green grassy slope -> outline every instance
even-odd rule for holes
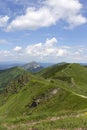
[[[38,74],[43,77],[47,79],[51,79],[55,82],[57,83],[58,81],[58,84],[60,79],[60,82],[65,84],[66,82],[67,84],[67,88],[72,91],[72,90],[80,94],[82,94],[86,96],[87,96],[87,68],[84,67],[78,64],[63,64],[65,65],[56,66],[52,66],[54,67],[47,68],[39,73]]]
[[[12,118],[10,119],[15,118],[15,122],[16,120],[16,118],[19,117],[21,121],[24,118],[28,117],[28,119],[32,119],[34,120],[35,118],[40,119],[50,117],[54,117],[58,116],[58,117],[67,115],[67,117],[68,119],[68,116],[78,114],[80,115],[81,113],[85,114],[87,111],[87,93],[86,95],[87,89],[87,79],[86,81],[87,73],[87,68],[83,67],[78,64],[63,64],[61,65],[57,65],[47,68],[43,70],[37,74],[33,75],[29,73],[22,73],[22,75],[18,76],[18,78],[11,80],[11,82],[7,85],[6,90],[3,94],[0,95],[0,118],[1,116],[2,120]]]
[[[22,74],[26,72],[25,70],[20,67],[15,67],[5,70],[0,71],[0,89],[2,89],[7,86],[8,83],[12,80],[13,80]]]
[[[87,71],[83,67],[77,64],[66,64],[60,66],[52,67],[52,69],[55,68],[53,74],[53,71],[49,71],[50,73],[52,72],[52,74],[48,74],[51,76],[51,80],[41,78],[41,77],[35,75],[36,76],[30,75],[32,74],[27,75],[28,79],[27,81],[25,80],[26,78],[23,80],[21,80],[22,83],[18,83],[18,79],[15,83],[13,81],[13,85],[9,84],[9,85],[7,88],[8,92],[7,97],[8,97],[10,91],[10,95],[6,102],[1,106],[0,111],[0,115],[4,115],[8,117],[13,117],[27,115],[27,114],[32,115],[37,115],[41,114],[42,115],[46,114],[49,115],[53,114],[55,115],[63,112],[67,113],[75,111],[75,112],[86,109],[87,107],[87,99],[80,96],[80,89],[83,88],[81,85],[79,90],[79,87],[77,86],[70,86],[74,84],[73,82],[77,85],[79,84],[79,80],[81,83],[81,80],[84,81],[84,85],[86,85],[86,81],[87,82],[84,77],[79,76],[81,72],[82,74],[82,71],[85,75],[86,77]],[[23,84],[23,85],[19,90],[20,85],[22,85]],[[45,73],[48,73],[48,69],[47,72],[45,69]],[[81,91],[81,95],[82,94],[86,95]],[[15,93],[13,95],[13,91],[15,91]],[[41,76],[42,71],[41,73],[40,71],[40,76]],[[64,76],[63,78],[59,78],[63,76]],[[67,78],[65,77],[71,77],[69,78],[71,79]],[[72,77],[73,79],[74,81],[72,81]],[[17,91],[16,92],[15,89],[16,88]],[[86,93],[86,88],[85,91]]]
[[[1,106],[0,111],[0,115],[7,117],[15,117],[20,116],[27,115],[27,114],[31,116],[32,115],[42,115],[40,114],[45,115],[43,114],[51,115],[51,114],[55,115],[63,112],[64,111],[68,113],[70,112],[70,113],[74,111],[76,112],[78,110],[83,110],[87,108],[87,99],[79,97],[80,96],[75,95],[72,93],[64,89],[57,87],[50,83],[49,84],[46,82],[34,80],[31,80],[17,93],[13,95],[10,95],[10,96],[6,103]],[[36,107],[31,105],[35,102],[39,102]],[[56,91],[57,89],[57,92],[53,92]]]
[[[57,64],[50,67],[44,69],[39,72],[38,75],[39,75],[45,78],[51,78],[57,73],[61,71],[66,68],[69,64],[67,63],[63,63],[65,64]]]

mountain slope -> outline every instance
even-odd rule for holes
[[[29,71],[34,73],[37,72],[38,72],[44,68],[39,64],[37,62],[33,61],[33,62],[28,63],[23,66],[23,68]]]
[[[14,120],[14,118],[16,123],[19,119],[21,123],[23,120],[27,121],[30,119],[34,120],[35,119],[39,120],[44,119],[48,119],[56,117],[57,118],[63,120],[61,117],[67,116],[67,118],[72,116],[72,117],[76,115],[85,115],[86,112],[87,114],[87,93],[86,95],[87,87],[87,79],[86,81],[87,73],[87,68],[83,67],[78,64],[69,64],[66,63],[58,65],[57,64],[51,67],[44,69],[37,74],[33,75],[30,73],[24,73],[11,81],[6,87],[4,92],[0,95],[0,118],[3,120]],[[75,119],[77,118],[76,116]]]
[[[1,70],[0,73],[0,89],[2,89],[7,86],[8,83],[9,85],[9,81],[10,83],[12,79],[13,80],[24,73],[26,73],[26,72],[23,68],[19,67],[14,67],[9,69],[3,70]]]
[[[64,89],[59,86],[57,86],[51,83],[46,82],[40,79],[40,81],[37,81],[39,80],[33,78],[29,81],[28,81],[26,85],[22,87],[20,91],[17,93],[10,95],[9,99],[2,105],[1,104],[0,110],[0,114],[1,116],[10,117],[14,117],[26,115],[34,116],[35,115],[42,115],[46,114],[51,116],[52,114],[54,115],[58,114],[57,115],[64,112],[67,113],[76,112],[77,114],[77,111],[84,110],[84,108],[86,112],[87,104],[87,99],[85,98],[83,98],[71,92]]]
[[[57,114],[64,112],[67,113],[75,112],[79,111],[86,110],[87,106],[87,99],[85,98],[86,94],[79,90],[85,88],[84,90],[86,93],[86,88],[82,86],[78,87],[79,81],[81,82],[80,80],[84,81],[84,85],[86,85],[86,81],[87,82],[83,76],[79,76],[80,72],[82,75],[82,71],[86,76],[87,73],[85,69],[87,69],[77,64],[64,64],[59,66],[60,65],[53,66],[50,68],[48,68],[45,70],[45,74],[47,77],[47,73],[50,72],[49,79],[51,80],[45,79],[41,78],[41,77],[34,75],[28,74],[27,77],[28,80],[25,80],[27,78],[22,78],[25,79],[20,81],[22,83],[18,83],[19,80],[18,79],[16,83],[12,82],[13,86],[10,84],[8,85],[7,90],[8,90],[7,97],[8,97],[10,91],[10,95],[9,98],[7,98],[6,102],[2,104],[2,105],[0,108],[0,115],[2,115],[3,116],[5,112],[5,116],[9,117],[13,117],[27,115],[37,115],[41,114],[42,115],[47,114],[51,115],[53,113],[54,115]],[[75,84],[71,82],[75,82],[76,86],[71,86]],[[44,71],[44,70],[41,72],[40,72],[40,76],[42,75],[41,74]],[[15,91],[15,85],[16,87],[17,85],[16,89],[17,91]],[[75,81],[72,81],[72,77],[73,79]],[[65,77],[70,77],[70,79],[68,78]],[[14,90],[15,92],[13,95]],[[23,85],[22,86],[22,87],[19,86]],[[52,71],[52,75],[51,73]]]
[[[87,68],[84,67],[79,64],[65,64],[61,65],[55,65],[51,67],[45,69],[39,72],[38,74],[43,77],[47,79],[51,79],[56,82],[59,81],[57,82],[63,83],[67,83],[67,88],[72,91],[72,90],[80,94],[82,94],[86,96],[87,96]]]
[[[67,63],[63,63],[65,64],[56,64],[52,66],[46,68],[42,70],[38,73],[39,75],[45,78],[50,78],[54,76],[55,74],[55,73],[59,72],[64,69],[70,64]]]

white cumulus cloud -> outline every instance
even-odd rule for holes
[[[37,9],[33,7],[31,7],[27,8],[25,14],[24,14],[20,16],[18,16],[12,21],[11,22],[8,26],[7,29],[7,31],[16,30],[20,30],[24,29],[33,30],[43,27],[50,27],[48,26],[54,25],[60,20],[64,21],[69,24],[68,28],[72,28],[83,24],[87,23],[87,18],[86,18],[82,15],[81,10],[83,7],[83,5],[81,4],[79,0],[45,0],[43,4],[43,6],[38,9]]]
[[[20,46],[16,46],[13,50],[16,52],[20,52],[22,49],[22,47]]]
[[[57,46],[57,42],[58,42],[56,38],[54,37],[50,39],[47,39],[45,43],[39,43],[32,45],[27,46],[25,50],[26,54],[30,56],[39,57],[44,57],[42,58],[47,57],[56,56],[54,57],[64,56],[68,54],[68,53],[67,49],[61,48]]]
[[[15,60],[22,61],[29,61],[33,60],[45,62],[59,62],[63,61],[74,62],[82,62],[87,61],[87,47],[85,46],[80,45],[78,46],[73,46],[69,45],[71,46],[60,45],[58,41],[55,37],[51,38],[48,38],[44,41],[46,42],[42,42],[34,44],[29,44],[29,45],[24,47],[20,46],[16,46],[12,49],[6,50],[0,50],[0,56],[1,54],[0,60],[6,60],[8,59],[13,60],[17,61]]]

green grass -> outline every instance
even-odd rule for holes
[[[64,69],[70,64],[66,63],[65,64],[59,65],[57,64],[50,67],[46,68],[42,70],[38,73],[39,75],[45,78],[50,78],[56,75],[54,74],[57,72],[59,72]]]
[[[69,117],[62,119],[60,119],[55,121],[51,121],[43,122],[40,124],[33,126],[33,128],[37,128],[39,130],[46,130],[44,129],[51,130],[57,130],[59,128],[64,129],[73,130],[77,128],[83,128],[81,129],[87,128],[87,118],[83,118],[81,117],[77,118],[73,117],[67,118]]]
[[[30,81],[25,85],[26,86],[22,88],[19,93],[14,94],[10,96],[7,102],[1,107],[0,108],[0,115],[11,118],[9,117],[15,117],[23,115],[39,115],[40,114],[45,115],[43,114],[49,115],[53,114],[55,115],[63,111],[67,112],[71,112],[79,110],[83,110],[87,108],[87,99],[82,98],[64,89],[58,87],[58,89],[59,89],[57,94],[53,95],[51,95],[51,91],[55,89],[53,88],[57,88],[54,84],[47,82],[35,80],[34,79]],[[30,107],[33,101],[33,99],[38,100],[36,99],[41,99],[38,106],[32,108]]]
[[[68,90],[76,92],[83,95],[87,96],[87,68],[84,67],[78,64],[64,64],[59,66],[57,65],[50,67],[47,68],[38,73],[38,75],[39,75],[47,79],[50,79],[57,83],[59,83],[59,79],[63,84],[63,81],[65,85],[67,82],[67,86],[65,86],[69,89]]]
[[[11,69],[4,70],[0,72],[0,90],[1,90],[8,85],[6,84],[10,84],[8,83],[10,82],[19,76],[26,72],[25,70],[20,67],[15,67],[13,68],[9,68]]]
[[[32,130],[30,129],[34,130],[32,129],[39,130],[46,130],[44,129],[49,130],[56,130],[60,129],[65,130],[63,129],[72,130],[76,130],[80,128],[82,130],[87,128],[87,116],[82,116],[78,117],[74,116],[63,116],[65,117],[56,118],[58,117],[51,118],[51,117],[44,119],[40,120],[42,119],[36,120],[38,121],[33,120],[31,121],[27,118],[26,117],[23,121],[22,118],[19,122],[17,119],[3,122],[1,122],[1,126],[0,126],[2,129],[0,130],[6,130],[4,129],[9,130],[7,129],[18,130],[16,129],[20,130],[24,130],[22,129],[27,130]]]
[[[34,121],[45,120],[52,117],[57,117],[66,116],[66,118],[57,120],[55,121],[51,121],[51,120],[46,122],[42,121],[41,122],[40,124],[35,124],[32,128],[33,130],[33,127],[39,129],[37,130],[42,130],[46,129],[50,130],[52,129],[56,130],[58,128],[66,129],[70,128],[70,129],[87,127],[86,122],[87,124],[87,118],[85,117],[77,118],[75,115],[82,114],[85,114],[87,111],[87,98],[84,98],[78,95],[74,95],[76,94],[74,93],[87,96],[87,68],[83,67],[78,64],[64,64],[60,65],[57,65],[44,69],[40,72],[37,74],[33,75],[24,71],[24,70],[17,68],[11,69],[0,73],[0,80],[1,80],[3,84],[4,82],[3,76],[6,80],[7,85],[6,87],[6,91],[3,92],[3,94],[0,94],[0,115],[1,119],[0,121],[2,129],[2,130],[6,128],[3,124],[7,123],[8,125],[15,124],[20,124],[19,126],[17,126],[19,130],[26,129],[31,126],[25,126],[25,125],[21,127],[21,124],[22,123],[26,124],[26,122],[30,121]],[[31,105],[36,102],[36,106]],[[6,79],[5,75],[8,75],[8,78]],[[69,117],[72,115],[75,117]],[[13,77],[11,76],[14,75]]]

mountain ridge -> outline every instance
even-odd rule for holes
[[[62,64],[58,64],[50,66],[52,67],[45,68],[42,70],[34,74],[30,73],[30,72],[23,69],[23,72],[17,77],[12,79],[6,87],[2,94],[0,94],[0,117],[4,117],[7,119],[17,119],[17,117],[21,117],[21,120],[27,117],[32,119],[36,118],[36,120],[40,119],[39,120],[57,116],[60,117],[61,114],[61,116],[68,115],[83,115],[87,112],[87,79],[86,81],[87,73],[87,68],[84,67],[79,64],[73,63],[72,64],[68,63],[64,63]],[[23,68],[14,68],[18,70]]]

